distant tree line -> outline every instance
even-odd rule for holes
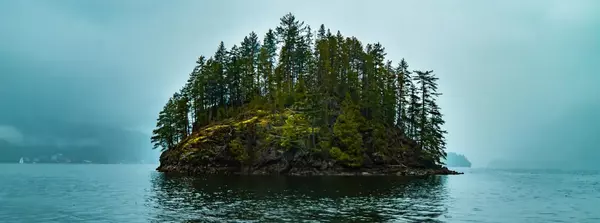
[[[467,157],[461,154],[453,153],[454,152],[450,152],[448,153],[444,163],[449,167],[471,167],[471,163],[467,158]]]
[[[388,129],[399,129],[404,137],[414,140],[423,154],[437,164],[446,156],[442,114],[436,100],[441,95],[438,91],[437,78],[432,70],[410,71],[407,62],[403,59],[395,65],[385,58],[385,48],[379,43],[363,45],[356,37],[345,37],[338,31],[334,34],[322,24],[315,33],[309,26],[298,20],[291,13],[280,18],[280,24],[273,30],[268,30],[261,42],[256,33],[252,32],[238,45],[234,45],[228,50],[222,41],[212,57],[199,56],[186,84],[170,98],[159,115],[152,139],[155,148],[169,149],[174,147],[192,133],[207,125],[232,117],[250,108],[258,108],[273,112],[291,109],[303,115],[288,120],[289,125],[306,127],[312,131],[301,133],[292,129],[286,134],[290,137],[306,137],[301,143],[305,147],[318,150],[328,150],[331,155],[357,163],[361,161],[363,152],[387,147]],[[306,134],[301,136],[293,134]]]

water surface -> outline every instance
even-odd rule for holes
[[[255,177],[192,177],[167,175],[155,172],[153,165],[96,165],[2,164],[0,174],[0,222],[229,222],[298,222],[302,220],[306,222],[509,222],[600,222],[600,173],[588,171],[531,171],[471,169],[462,169],[466,175],[409,178],[403,177]]]

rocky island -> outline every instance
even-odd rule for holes
[[[363,45],[356,37],[345,37],[338,31],[335,35],[322,24],[316,33],[292,14],[286,14],[275,29],[267,31],[262,43],[253,31],[239,44],[227,49],[222,41],[213,57],[200,56],[185,85],[170,98],[159,115],[152,139],[154,147],[162,150],[158,171],[191,174],[315,175],[415,175],[460,174],[444,167],[442,161],[446,157],[442,112],[435,99],[441,94],[437,91],[437,78],[432,71],[409,71],[407,62],[403,59],[395,66],[386,58],[385,48],[379,43]]]
[[[452,152],[448,152],[444,162],[445,163],[447,167],[466,167],[470,168],[472,164],[471,163],[465,155],[459,154]]]

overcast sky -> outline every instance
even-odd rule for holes
[[[447,121],[448,150],[466,154],[476,166],[484,166],[491,160],[503,158],[566,160],[576,157],[600,156],[598,150],[600,102],[600,73],[597,68],[600,64],[600,0],[582,0],[427,1],[373,0],[365,1],[337,0],[279,1],[255,0],[251,1],[233,0],[205,1],[115,0],[92,1],[70,0],[7,0],[0,3],[0,137],[14,141],[28,140],[22,123],[43,125],[47,122],[90,123],[137,130],[150,134],[158,113],[169,96],[183,85],[198,55],[212,55],[221,39],[229,47],[254,30],[262,36],[266,30],[277,25],[280,17],[290,11],[316,29],[322,23],[333,30],[340,30],[345,36],[357,36],[363,43],[380,42],[386,47],[388,58],[397,61],[405,57],[412,69],[432,69],[440,77],[441,105]]]

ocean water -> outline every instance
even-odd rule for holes
[[[0,222],[200,222],[505,222],[510,223],[525,222],[529,223],[570,222],[600,222],[600,172],[586,171],[547,171],[464,169],[465,175],[405,178],[401,177],[234,177],[215,176],[205,177],[191,177],[168,175],[157,173],[152,165],[87,165],[1,164],[0,169]]]

